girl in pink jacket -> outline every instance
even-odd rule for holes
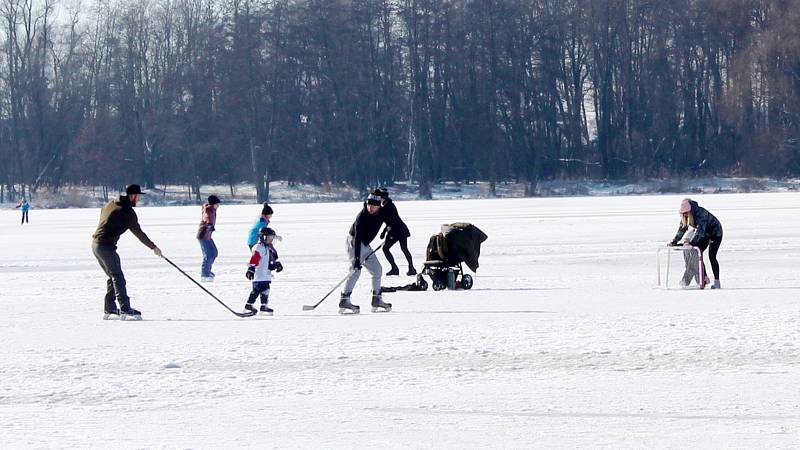
[[[213,282],[215,275],[211,270],[214,262],[218,255],[218,250],[212,238],[212,234],[215,228],[216,218],[216,211],[220,203],[220,199],[215,195],[210,195],[208,199],[207,203],[203,205],[202,210],[201,221],[198,227],[197,238],[203,254],[203,258],[201,268],[201,281],[208,282]]]

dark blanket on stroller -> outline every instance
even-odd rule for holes
[[[453,229],[445,236],[447,243],[448,252],[450,257],[463,262],[475,273],[479,267],[480,245],[489,237],[475,226],[468,223],[452,223]]]

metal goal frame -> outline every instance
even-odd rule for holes
[[[672,253],[676,252],[693,251],[697,253],[698,271],[701,280],[705,277],[703,261],[703,253],[700,248],[693,246],[664,246],[658,248],[656,253],[657,265],[657,286],[666,289],[670,289],[669,281],[670,263]],[[662,286],[662,269],[661,267],[662,253],[666,253],[666,263],[664,281]]]

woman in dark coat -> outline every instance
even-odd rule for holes
[[[381,213],[386,226],[381,234],[381,238],[385,237],[385,242],[383,248],[383,252],[387,260],[391,264],[391,269],[385,274],[388,276],[395,275],[399,275],[399,270],[390,251],[391,247],[399,241],[400,247],[407,260],[409,269],[407,275],[412,276],[418,274],[413,265],[412,257],[407,246],[407,240],[410,235],[410,231],[400,217],[396,207],[390,198],[387,189],[381,189],[382,204]]]
[[[698,203],[687,198],[682,201],[680,208],[681,220],[678,231],[670,244],[673,245],[678,245],[682,244],[699,248],[702,254],[708,247],[709,251],[709,258],[714,276],[714,281],[711,289],[718,289],[721,287],[720,282],[719,264],[717,260],[717,255],[723,236],[723,230],[721,224],[717,218],[704,208],[699,206]],[[696,229],[694,235],[690,240],[680,243],[680,241],[690,226]],[[704,279],[700,281],[701,288],[705,285]]]

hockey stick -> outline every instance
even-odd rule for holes
[[[235,315],[239,317],[250,317],[256,314],[255,312],[240,313],[232,309],[223,302],[212,293],[199,283],[192,277],[166,257],[162,255],[162,258],[175,268],[219,303],[228,310]]]
[[[313,310],[317,307],[328,297],[340,286],[351,276],[356,269],[351,269],[345,277],[338,283],[324,296],[314,305],[303,305],[302,307],[303,311],[308,311]],[[364,262],[375,253],[385,244],[381,243],[364,258]]]

